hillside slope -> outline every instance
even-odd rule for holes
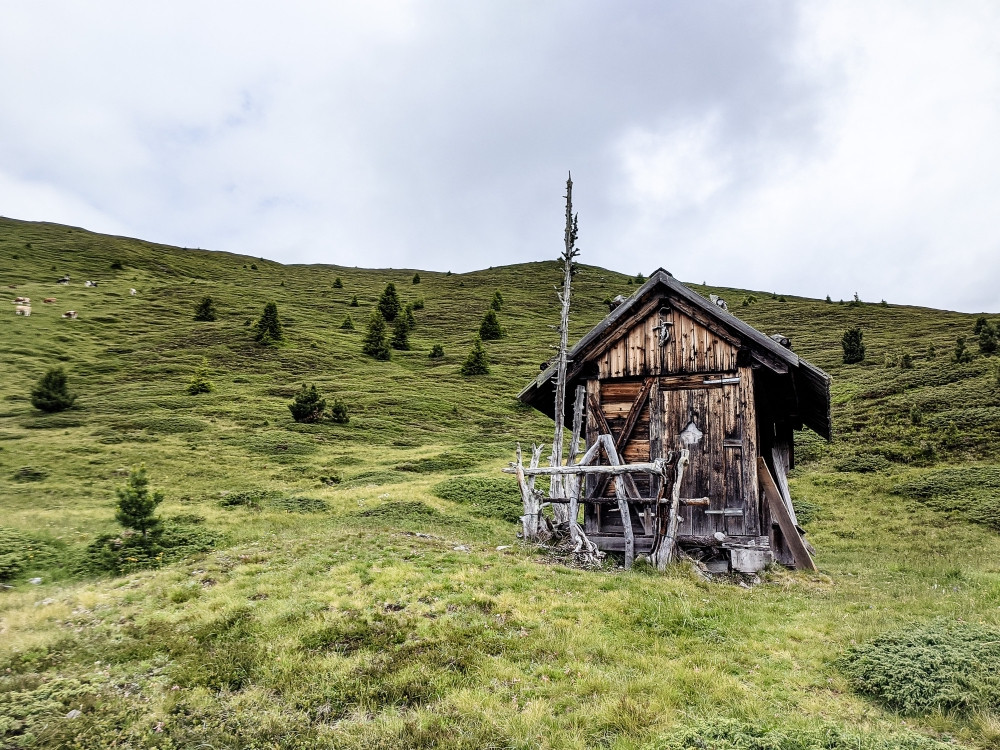
[[[11,295],[32,298],[31,318],[0,315],[0,569],[9,584],[0,599],[0,735],[9,746],[226,747],[930,747],[953,738],[967,747],[991,747],[1000,741],[998,707],[906,717],[855,693],[836,661],[851,647],[888,630],[941,620],[1000,625],[1000,466],[1000,386],[993,357],[951,362],[957,335],[971,336],[976,316],[903,306],[829,302],[692,284],[696,292],[725,296],[733,312],[765,332],[790,335],[796,352],[833,375],[835,442],[800,433],[792,492],[818,555],[821,576],[771,571],[762,586],[708,585],[681,566],[664,575],[571,569],[516,541],[517,496],[499,470],[512,458],[515,440],[547,442],[551,424],[514,398],[552,352],[560,268],[550,261],[457,274],[391,270],[286,265],[244,256],[170,247],[55,225],[0,219],[0,284]],[[86,548],[101,534],[115,534],[114,491],[140,463],[166,496],[159,515],[214,547],[119,576],[97,575]],[[365,321],[390,280],[405,302],[423,299],[409,350],[378,363],[360,353]],[[607,313],[602,299],[634,289],[627,276],[585,265],[573,281],[572,341]],[[504,339],[486,343],[492,374],[467,378],[458,371],[494,292],[501,291]],[[348,404],[350,423],[296,424],[286,405],[303,382]],[[46,415],[32,408],[28,395],[34,382],[53,365],[65,366],[78,401],[72,410]],[[249,326],[268,301],[276,301],[287,336],[280,347],[259,347]],[[842,365],[840,337],[852,325],[862,326],[869,357],[859,365]],[[194,306],[207,294],[217,302],[218,321],[194,322]],[[213,392],[189,396],[187,382],[205,362]],[[689,744],[707,724],[734,728],[714,744]],[[444,359],[426,356],[435,342],[444,346]],[[357,330],[340,328],[350,314]]]

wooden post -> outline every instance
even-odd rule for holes
[[[763,457],[758,457],[757,466],[759,479],[764,491],[772,517],[776,519],[786,543],[791,551],[797,569],[816,571],[817,569],[786,507],[780,492]]]
[[[635,558],[634,545],[634,536],[624,481],[615,481],[615,492],[624,529],[625,547],[625,570],[631,569]],[[615,447],[614,441],[610,434],[600,436],[610,465],[615,466],[620,466],[621,462]]]
[[[669,509],[669,520],[666,533],[656,552],[654,562],[659,570],[664,570],[676,557],[676,548],[680,516],[679,512],[681,503],[680,490],[684,472],[689,462],[689,453],[688,449],[682,449],[677,462]]]
[[[571,538],[575,548],[579,549],[582,545],[580,538],[582,533],[578,525],[578,500],[580,493],[581,477],[578,473],[571,479],[564,479],[563,484],[564,495],[568,492],[570,499],[568,510],[568,520]],[[573,428],[570,444],[567,465],[575,465],[579,448],[583,419],[584,402],[586,390],[585,386],[579,385],[576,390],[574,407]],[[554,508],[553,513],[558,517],[558,511]]]
[[[523,508],[522,523],[523,536],[525,540],[532,540],[537,539],[540,513],[540,502],[534,492],[535,474],[526,474],[523,464],[520,444],[518,442],[516,452],[516,461],[514,469],[522,497]],[[533,446],[530,469],[537,469],[543,445]]]

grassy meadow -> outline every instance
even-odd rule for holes
[[[558,264],[542,262],[457,274],[410,270],[279,264],[253,257],[165,246],[57,225],[0,219],[0,284],[9,296],[0,335],[0,747],[159,748],[698,748],[755,750],[1000,747],[1000,667],[987,665],[981,679],[953,667],[934,645],[912,665],[905,650],[888,659],[888,670],[915,669],[900,688],[851,670],[844,658],[887,634],[969,628],[973,653],[1000,630],[1000,358],[980,355],[972,332],[977,316],[894,304],[806,299],[787,294],[692,285],[700,294],[722,294],[735,314],[765,332],[790,335],[796,352],[833,375],[834,443],[799,432],[791,492],[817,556],[818,575],[769,568],[759,585],[704,581],[683,564],[662,575],[643,567],[580,570],[516,539],[517,487],[500,471],[513,457],[515,442],[549,442],[552,422],[515,401],[556,343]],[[123,533],[115,520],[115,491],[141,463],[165,498],[157,515],[193,542],[180,553],[115,574],[94,569],[90,548],[97,537]],[[409,350],[380,363],[360,353],[366,321],[386,283],[395,282],[404,303],[422,299]],[[585,265],[574,279],[571,342],[604,318],[604,298],[636,289],[627,275]],[[504,339],[486,342],[492,373],[468,378],[459,369],[496,290],[502,292]],[[287,405],[304,382],[348,405],[350,423],[296,424]],[[72,409],[47,415],[31,407],[30,388],[52,366],[64,366],[77,401]],[[269,300],[277,303],[285,334],[280,346],[260,347],[250,327]],[[864,330],[865,362],[843,365],[840,336],[855,324]],[[203,362],[214,389],[189,396],[187,383]],[[216,322],[194,322],[195,306],[211,295],[220,313]],[[968,337],[971,362],[951,361],[959,335]],[[31,297],[32,317],[14,317],[13,297]],[[434,343],[444,346],[444,358],[427,357]],[[949,695],[922,704],[913,695]]]

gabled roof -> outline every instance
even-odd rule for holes
[[[575,384],[588,361],[588,354],[606,337],[633,318],[645,305],[647,301],[665,293],[684,302],[687,306],[737,338],[754,362],[787,380],[801,422],[828,440],[832,437],[830,406],[830,375],[808,363],[790,350],[677,281],[670,273],[661,268],[652,274],[643,286],[577,342],[569,353],[568,387]],[[550,383],[557,375],[554,362],[519,394],[517,398],[554,417],[554,397]],[[569,412],[563,416],[567,424],[571,424],[572,416]],[[572,399],[567,397],[567,407],[571,408]]]

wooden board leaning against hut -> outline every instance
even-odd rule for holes
[[[634,555],[657,553],[672,524],[677,538],[669,541],[717,570],[758,571],[773,560],[793,567],[814,569],[809,546],[797,524],[787,486],[787,473],[794,465],[793,430],[808,428],[830,440],[830,376],[796,356],[784,340],[772,339],[730,314],[724,306],[699,296],[661,269],[568,351],[565,384],[567,394],[582,391],[582,399],[568,400],[559,418],[569,427],[577,416],[590,469],[564,467],[579,483],[548,502],[567,503],[571,495],[583,508],[585,539],[602,551],[626,552],[626,565]],[[551,365],[520,393],[519,399],[556,419],[552,388],[557,366]],[[557,470],[527,469],[533,476]],[[619,472],[598,467],[621,464]]]

